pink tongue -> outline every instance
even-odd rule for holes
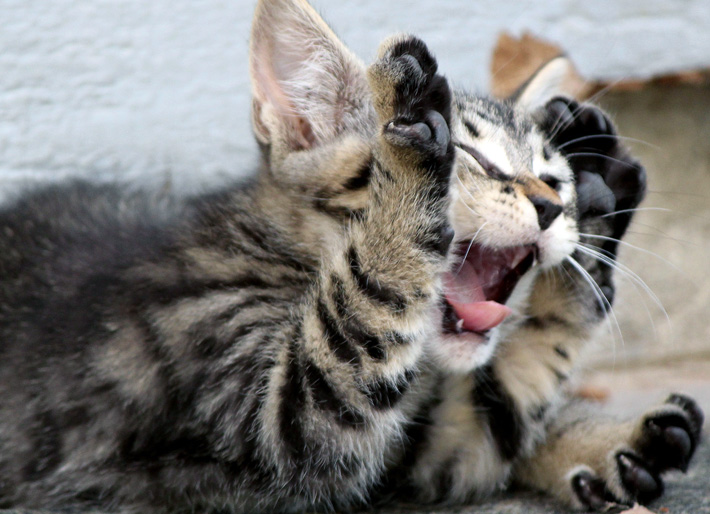
[[[479,277],[471,264],[464,261],[460,269],[446,274],[444,278],[446,299],[463,323],[463,328],[469,331],[482,332],[490,329],[498,325],[512,312],[510,308],[495,301],[486,301]]]
[[[490,329],[498,325],[512,312],[510,308],[494,301],[486,301],[470,303],[459,303],[452,301],[447,298],[457,315],[463,322],[463,328],[470,331],[477,332],[482,332]]]

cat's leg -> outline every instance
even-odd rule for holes
[[[695,401],[684,395],[672,394],[661,404],[651,409],[638,419],[623,421],[611,418],[593,407],[579,402],[568,405],[550,424],[548,438],[534,456],[522,462],[517,469],[517,478],[523,483],[551,493],[572,506],[587,509],[601,509],[609,502],[631,503],[637,501],[645,504],[663,494],[662,473],[674,469],[685,471],[698,444],[704,417]]]
[[[407,487],[408,494],[417,494],[423,501],[453,503],[459,503],[482,497],[507,486],[514,472],[515,463],[533,453],[538,444],[545,439],[547,421],[555,416],[559,406],[564,400],[565,386],[578,365],[581,351],[604,312],[598,306],[595,298],[587,292],[583,280],[566,280],[553,272],[539,277],[530,302],[538,307],[530,311],[531,317],[500,343],[491,362],[467,375],[443,375],[439,400],[425,416],[423,434],[415,446],[414,464],[408,472],[411,488]]]
[[[234,459],[237,482],[245,485],[239,496],[263,494],[256,505],[298,509],[311,505],[324,506],[359,500],[379,477],[391,449],[401,444],[407,392],[417,385],[423,343],[440,324],[439,304],[440,281],[453,232],[448,223],[449,187],[454,153],[449,134],[450,93],[446,80],[436,73],[437,64],[422,42],[413,38],[397,38],[386,43],[368,73],[380,129],[374,146],[371,182],[372,198],[365,214],[334,237],[311,286],[293,313],[293,319],[274,324],[274,332],[263,335],[258,357],[246,354],[223,371],[250,391],[251,398],[236,402],[228,379],[214,380],[214,390],[204,388],[206,396],[200,400],[216,417],[210,423],[215,427],[226,426],[236,439],[220,436],[218,446],[225,457]]]
[[[611,502],[629,504],[636,502],[645,504],[661,496],[664,490],[662,475],[669,470],[680,470],[685,472],[699,442],[704,418],[703,413],[695,401],[684,395],[672,394],[661,404],[649,410],[639,418],[625,421],[612,418],[590,405],[584,405],[579,401],[566,406],[549,425],[547,439],[532,456],[519,463],[516,469],[516,479],[528,486],[550,493],[568,505],[581,509],[603,509]]]

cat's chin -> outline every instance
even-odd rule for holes
[[[467,373],[486,364],[492,356],[496,346],[491,333],[481,334],[470,332],[466,332],[459,334],[441,333],[436,343],[430,350],[430,355],[439,367],[453,373]]]

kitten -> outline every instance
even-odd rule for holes
[[[249,181],[185,203],[112,187],[73,182],[27,193],[0,211],[0,505],[28,508],[105,509],[114,512],[263,512],[342,508],[404,497],[424,502],[462,503],[517,481],[548,492],[573,507],[601,509],[610,501],[650,501],[663,492],[662,472],[687,466],[699,439],[704,416],[692,399],[676,394],[638,419],[619,422],[566,399],[565,385],[592,330],[604,317],[614,295],[610,268],[576,250],[580,231],[611,238],[598,248],[610,260],[645,190],[645,171],[619,144],[609,119],[593,106],[549,94],[566,68],[564,59],[550,62],[511,100],[500,102],[451,89],[424,42],[409,36],[394,37],[382,44],[377,61],[367,69],[347,50],[305,0],[261,0],[257,6],[251,40],[254,131],[263,155],[263,166]],[[581,146],[599,154],[599,158],[573,156]],[[591,295],[587,278],[594,278],[602,295]]]

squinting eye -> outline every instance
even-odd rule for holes
[[[455,143],[458,147],[473,157],[482,168],[487,175],[495,180],[504,181],[510,180],[510,178],[496,166],[487,159],[479,152],[475,149],[462,143]]]

